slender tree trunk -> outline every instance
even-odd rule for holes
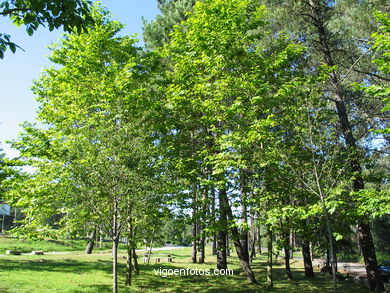
[[[324,199],[323,202],[323,206],[326,224],[327,233],[329,244],[329,248],[331,261],[332,271],[331,269],[332,274],[333,284],[333,292],[336,293],[337,291],[337,280],[336,276],[337,270],[337,265],[335,251],[334,246],[333,235],[331,229],[330,222],[330,218],[327,210],[325,204]]]
[[[196,221],[193,217],[192,230],[192,262],[195,263],[197,262],[197,226]]]
[[[294,231],[292,230],[291,229],[290,244],[291,244],[290,247],[291,247],[290,254],[290,259],[293,259],[293,255],[295,247],[295,243],[296,243],[295,239],[296,235]]]
[[[219,227],[217,245],[217,268],[220,269],[227,269],[227,228],[227,209],[226,204],[224,200],[224,195],[222,194],[226,193],[226,191],[223,187],[219,191],[219,206],[220,210],[219,221]]]
[[[116,237],[113,241],[112,256],[113,254],[113,293],[117,293],[118,291],[118,277],[117,279],[118,273],[118,263],[117,259],[118,249],[119,237]]]
[[[305,239],[303,239],[302,244],[302,252],[304,263],[305,277],[310,277],[308,278],[315,277],[313,269],[311,257],[310,246],[309,242]]]
[[[202,230],[201,235],[202,235],[199,243],[200,249],[199,263],[204,263],[205,261],[205,240],[206,242],[205,236],[203,231]]]
[[[96,226],[95,226],[89,238],[89,239],[86,249],[85,253],[88,254],[92,254],[95,242],[95,239],[97,230]]]
[[[205,249],[206,235],[204,230],[206,226],[207,218],[207,212],[208,208],[207,207],[208,197],[208,193],[207,189],[203,191],[202,202],[202,217],[203,221],[200,221],[199,226],[199,230],[198,232],[200,236],[199,245],[199,254],[200,252],[198,263],[204,263],[205,261]]]
[[[274,288],[273,287],[273,267],[272,269],[273,263],[273,246],[272,239],[273,237],[272,232],[269,227],[268,229],[267,227],[267,287],[270,289]]]
[[[147,263],[150,263],[151,253],[152,255],[153,242],[154,238],[155,230],[153,229],[150,241],[148,256]]]
[[[236,249],[237,255],[240,261],[241,266],[246,274],[248,280],[252,283],[257,284],[256,279],[252,270],[249,263],[248,255],[245,255],[245,253],[243,249],[240,241],[240,237],[238,229],[236,226],[232,226],[231,229],[231,233],[233,242]],[[232,222],[235,221],[231,208],[229,204],[227,196],[226,189],[222,189],[220,193],[220,201],[225,208],[226,208],[226,212],[228,217]]]
[[[214,232],[213,231],[212,240],[211,247],[212,251],[212,255],[217,255],[217,234]]]
[[[138,275],[139,273],[139,269],[138,258],[136,253],[136,249],[134,246],[132,249],[133,265],[133,267],[135,275]]]
[[[284,232],[284,239],[285,243],[284,247],[285,261],[285,266],[286,276],[289,281],[293,280],[293,278],[290,266],[290,249],[289,245],[290,241],[290,232]]]
[[[198,234],[197,236],[198,225],[197,216],[198,218],[197,209],[197,196],[196,185],[193,190],[193,201],[192,205],[193,207],[192,224],[192,262],[195,263],[197,262],[197,251],[198,249],[197,244],[198,240],[197,242]]]
[[[250,260],[251,262],[254,260],[252,259],[256,257],[256,252],[255,248],[257,239],[255,221],[254,215],[255,213],[253,209],[253,207],[251,207],[250,212],[250,235],[251,239],[250,244]],[[253,198],[253,194],[251,194],[251,198]]]
[[[133,263],[132,265],[133,256],[132,254],[133,252],[130,241],[127,246],[127,255],[126,272],[126,276],[125,285],[127,286],[131,286],[132,279]]]
[[[249,254],[248,235],[248,229],[247,231],[248,223],[247,198],[248,194],[247,193],[247,180],[246,175],[244,170],[241,170],[241,195],[242,221],[243,226],[240,230],[240,240],[243,251],[243,254],[246,260],[249,262]]]
[[[117,258],[118,250],[118,246],[120,234],[118,227],[119,227],[118,218],[118,203],[117,199],[114,199],[113,206],[113,212],[112,233],[112,248],[113,266],[112,270],[113,274],[113,293],[118,293],[118,263]]]
[[[215,191],[214,187],[211,187],[210,191],[211,193],[211,216],[212,226],[215,226],[216,217],[215,208],[216,201],[215,198]],[[212,250],[211,254],[213,255],[217,255],[217,233],[215,232],[213,232],[212,237],[211,250]]]
[[[227,233],[226,236],[226,254],[229,258],[231,255],[231,250],[229,238],[229,233]]]
[[[333,92],[333,99],[335,102],[340,126],[347,146],[352,157],[351,162],[351,170],[354,174],[353,190],[358,191],[364,189],[364,182],[361,174],[362,172],[360,161],[357,154],[356,142],[349,119],[346,108],[345,101],[344,92],[340,83],[339,78],[336,72],[332,71],[330,74],[330,82]],[[369,226],[365,217],[358,220],[358,231],[362,246],[362,251],[365,262],[367,274],[371,290],[379,292],[384,291],[383,281],[380,275],[379,269],[376,257],[375,249]],[[332,54],[333,49],[329,37],[330,34],[327,30],[323,12],[326,4],[322,1],[314,0],[308,0],[311,11],[311,17],[310,21],[316,29],[319,39],[319,50],[323,56],[326,64],[331,67],[336,66]]]
[[[262,254],[261,239],[261,228],[259,223],[257,226],[257,250],[260,255]]]
[[[127,244],[127,255],[126,272],[126,276],[125,285],[130,286],[131,286],[132,280],[132,273],[134,269],[134,267],[133,263],[135,254],[134,243],[134,230],[132,218],[130,218],[128,224],[129,232]]]

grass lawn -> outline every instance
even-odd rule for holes
[[[22,239],[0,236],[0,254],[4,254],[6,250],[17,250],[23,253],[28,253],[35,250],[35,251],[40,250],[40,251],[49,252],[82,251],[86,250],[87,240],[56,239],[58,240],[49,239],[51,240],[36,240]],[[102,242],[102,247],[96,250],[106,250],[111,249],[112,245],[113,244],[109,241],[105,242]],[[120,244],[121,246],[124,244]]]
[[[156,275],[155,270],[164,269],[176,269],[185,268],[210,269],[212,272],[215,267],[215,257],[207,255],[206,264],[190,264],[191,248],[186,248],[168,251],[160,251],[155,253],[171,253],[174,257],[174,263],[143,264],[140,257],[140,275],[135,278],[131,288],[123,287],[124,279],[125,259],[122,253],[119,257],[121,273],[119,279],[121,292],[232,292],[311,292],[332,292],[331,276],[327,274],[317,273],[316,278],[308,280],[303,277],[302,262],[294,260],[292,265],[295,281],[286,281],[282,264],[275,263],[274,290],[268,290],[265,285],[265,256],[258,257],[253,265],[259,285],[252,285],[248,283],[240,268],[236,257],[229,257],[229,267],[235,271],[233,276],[166,276]],[[101,253],[89,255],[77,254],[32,256],[0,256],[0,291],[5,293],[18,292],[111,292],[111,255]],[[362,288],[350,281],[340,281],[339,286],[341,292],[351,293],[368,292],[367,289]]]

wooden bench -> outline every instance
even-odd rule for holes
[[[9,255],[21,255],[21,252],[16,250],[6,250],[6,254]]]
[[[32,253],[30,254],[37,255],[44,255],[44,252],[42,251],[32,251]]]
[[[167,262],[173,262],[173,258],[171,254],[163,254],[165,253],[157,254],[151,254],[149,257],[149,253],[145,253],[144,256],[144,263],[148,262],[148,259],[154,259],[155,261],[155,263],[160,263],[161,261],[166,259]]]

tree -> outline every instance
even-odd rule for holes
[[[123,25],[109,19],[109,14],[104,10],[96,8],[92,13],[96,21],[93,27],[80,34],[67,34],[59,43],[52,46],[52,52],[49,59],[60,67],[47,69],[33,87],[41,106],[38,112],[38,118],[44,125],[43,129],[31,129],[32,135],[25,134],[19,142],[15,142],[24,155],[36,160],[37,175],[46,173],[51,170],[55,170],[47,181],[33,181],[27,183],[40,185],[45,190],[50,186],[64,185],[60,196],[56,198],[55,193],[46,192],[39,195],[42,200],[52,204],[52,208],[79,217],[84,215],[76,210],[79,205],[85,210],[88,221],[103,226],[113,243],[113,291],[118,292],[118,280],[117,248],[121,235],[128,236],[130,240],[128,260],[131,264],[135,243],[137,223],[161,209],[159,193],[151,182],[158,177],[153,171],[153,138],[146,128],[148,124],[147,115],[150,104],[144,86],[147,82],[149,72],[147,67],[142,64],[138,49],[134,46],[135,40],[127,36],[117,36]],[[36,194],[31,194],[31,199],[19,194],[24,202],[34,201]],[[142,58],[148,60],[147,56],[143,54]],[[132,281],[129,274],[128,285]],[[48,216],[46,210],[43,215]]]
[[[169,41],[170,37],[169,35],[173,32],[175,25],[180,25],[181,22],[186,20],[191,12],[196,0],[163,0],[158,2],[158,6],[161,12],[161,14],[156,17],[157,18],[148,24],[144,19],[143,22],[144,26],[143,29],[144,30],[143,35],[146,47],[149,49],[153,50],[164,45],[165,43]]]
[[[295,86],[295,75],[299,76],[299,69],[295,70],[302,48],[287,41],[283,35],[276,39],[272,48],[257,46],[256,40],[267,34],[262,31],[264,8],[258,7],[249,1],[198,1],[194,7],[194,11],[182,25],[176,27],[163,51],[168,66],[167,75],[169,82],[165,93],[167,100],[167,112],[172,116],[171,136],[182,142],[192,143],[191,137],[203,137],[204,145],[191,146],[194,152],[184,149],[192,156],[186,158],[187,162],[195,160],[206,170],[210,170],[210,186],[218,191],[220,223],[218,228],[221,234],[226,233],[228,226],[241,264],[250,282],[257,282],[250,267],[247,248],[241,244],[236,215],[232,212],[232,204],[237,200],[235,194],[239,194],[240,202],[245,204],[246,186],[243,193],[236,189],[242,189],[238,183],[241,170],[246,170],[257,165],[265,166],[275,164],[276,151],[272,148],[280,133],[275,130],[281,121],[282,107],[291,104],[294,99],[288,99]],[[253,147],[261,144],[265,146],[257,162],[251,163]],[[222,252],[220,267],[224,266],[224,257]],[[174,145],[175,149],[180,149],[183,145]],[[220,243],[225,242],[222,235]],[[200,174],[192,171],[193,175]]]
[[[93,23],[93,19],[90,14],[91,10],[92,1],[88,0],[68,0],[64,1],[56,0],[46,0],[42,1],[34,0],[8,0],[0,2],[0,16],[9,17],[16,26],[25,25],[27,33],[31,36],[37,30],[39,26],[45,26],[47,25],[50,31],[62,27],[65,32],[70,32],[75,31],[80,32]],[[4,53],[8,47],[13,53],[20,47],[11,41],[11,36],[5,33],[0,33],[0,58],[4,58]]]
[[[381,77],[375,73],[375,67],[365,60],[372,56],[371,51],[366,42],[370,35],[367,29],[374,29],[370,21],[373,5],[368,1],[357,2],[353,5],[348,1],[332,1],[311,0],[307,1],[283,1],[277,4],[266,1],[262,1],[270,4],[271,15],[274,19],[270,22],[275,25],[276,30],[288,31],[293,39],[302,41],[308,48],[308,71],[325,66],[331,69],[328,75],[328,82],[323,85],[323,99],[332,99],[338,118],[338,126],[341,139],[348,149],[348,156],[343,160],[350,163],[345,175],[353,178],[351,198],[357,191],[365,189],[365,182],[363,174],[364,164],[364,147],[376,136],[368,130],[375,124],[384,126],[379,121],[383,121],[383,115],[377,112],[381,105],[371,98],[366,96],[361,92],[353,90],[349,83],[359,80],[368,80],[372,82]],[[357,224],[368,276],[372,290],[384,290],[379,273],[368,218],[362,217],[356,220]],[[376,5],[377,9],[384,8],[385,4],[379,1]],[[352,20],[350,15],[358,15],[359,21]],[[289,18],[293,15],[300,17]],[[364,22],[366,28],[361,27]]]

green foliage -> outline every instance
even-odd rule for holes
[[[380,71],[385,77],[390,75],[390,21],[388,15],[384,13],[376,12],[375,15],[377,20],[381,23],[380,27],[380,31],[373,34],[374,42],[372,48],[378,53],[377,58],[373,61],[378,67]],[[371,85],[365,89],[367,93],[375,97],[383,99],[384,106],[382,111],[386,113],[390,110],[390,89],[389,84],[387,79],[387,82],[384,82],[380,85]],[[390,130],[388,126],[381,132],[386,134],[390,134]]]
[[[25,25],[26,31],[30,36],[41,26],[48,26],[50,31],[62,27],[65,32],[69,32],[76,31],[80,33],[93,23],[93,19],[90,15],[90,8],[92,4],[92,1],[86,0],[49,1],[27,0],[8,0],[0,2],[0,16],[9,17],[16,26]],[[21,48],[10,40],[10,35],[4,33],[0,33],[0,58],[3,59],[5,50],[9,47],[14,54],[17,48]]]
[[[186,20],[191,12],[196,0],[172,0],[168,1],[160,1],[158,6],[162,14],[157,15],[156,19],[149,23],[143,20],[144,27],[143,28],[144,32],[143,35],[146,47],[152,50],[162,46],[170,40],[170,35],[173,31],[175,25],[180,25],[181,22]]]

